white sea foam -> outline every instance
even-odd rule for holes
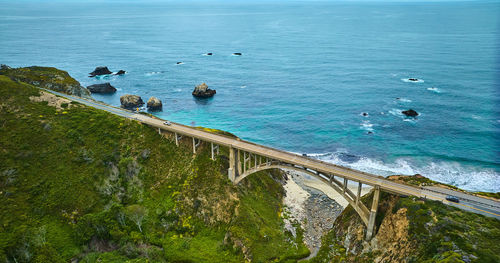
[[[146,76],[150,76],[157,75],[162,73],[164,72],[159,71],[157,72],[150,72],[145,74]]]
[[[404,102],[408,103],[412,102],[412,100],[405,98],[400,98],[396,100],[400,102]]]
[[[416,81],[414,80],[410,80],[410,78],[405,78],[401,79],[402,81],[412,83],[422,83],[425,81],[422,79],[417,79]]]
[[[493,169],[477,168],[463,165],[457,162],[444,161],[430,162],[422,166],[417,166],[410,160],[406,158],[399,158],[390,163],[385,163],[379,160],[365,157],[360,157],[352,162],[342,160],[341,156],[346,154],[345,150],[332,153],[320,153],[306,154],[309,156],[324,161],[362,171],[379,175],[386,176],[398,174],[407,175],[420,174],[433,180],[448,184],[451,184],[466,190],[475,191],[500,192],[500,174]]]
[[[432,87],[431,88],[427,88],[427,90],[437,93],[441,93],[441,92],[438,88]]]
[[[183,90],[181,89],[176,89],[173,91],[177,92],[181,92]]]
[[[244,85],[239,88],[244,89],[247,87],[247,86]]]
[[[370,121],[368,120],[364,120],[360,125],[360,127],[361,129],[369,131],[373,131],[374,130],[373,128],[374,124],[370,123]]]
[[[404,114],[401,112],[404,110],[400,109],[392,108],[394,109],[389,110],[388,113],[395,116],[400,117],[404,117]]]

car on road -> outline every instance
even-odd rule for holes
[[[459,203],[459,198],[455,196],[449,195],[447,197],[446,195],[446,200],[450,201],[451,202]]]
[[[162,124],[169,126],[171,125],[171,122],[170,121],[166,121]]]

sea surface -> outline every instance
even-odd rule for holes
[[[95,99],[118,106],[122,94],[138,94],[146,101],[151,95],[163,100],[164,110],[154,115],[188,125],[205,126],[229,131],[244,139],[298,153],[305,153],[323,160],[382,175],[419,173],[432,179],[470,190],[500,192],[500,95],[500,2],[408,2],[404,3],[354,2],[238,1],[216,2],[207,0],[202,2],[184,1],[158,2],[48,2],[0,1],[0,62],[15,67],[35,65],[56,67],[67,71],[85,86],[108,81],[119,90],[113,95],[94,95]],[[218,92],[212,99],[198,100],[191,95],[194,86],[204,82]],[[107,66],[113,71],[126,70],[128,74],[97,79],[86,77],[97,66]],[[421,114],[415,119],[405,118],[401,111],[412,108]],[[241,52],[242,56],[233,56],[233,52]],[[407,81],[417,77],[417,82]]]

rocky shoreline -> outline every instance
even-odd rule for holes
[[[334,221],[340,214],[343,211],[344,207],[321,191],[307,185],[309,180],[317,180],[309,176],[293,171],[289,170],[285,172],[288,178],[284,186],[286,193],[284,200],[285,210],[285,228],[292,233],[293,237],[297,235],[295,226],[299,223],[304,231],[304,242],[312,253],[306,259],[314,257],[320,249],[322,236],[332,229]]]

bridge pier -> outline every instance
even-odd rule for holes
[[[360,200],[362,187],[362,183],[360,182],[358,182],[358,186],[356,198],[356,204],[358,205]]]
[[[379,199],[380,195],[380,190],[379,186],[374,186],[374,191],[372,204],[369,216],[368,224],[367,226],[366,239],[367,241],[371,239],[374,233],[375,221],[376,216],[377,212]]]
[[[211,143],[211,159],[214,160],[215,160],[215,154],[217,154],[218,156],[219,152],[219,145],[215,145],[214,147],[214,143]],[[216,153],[213,152],[217,151],[216,152]]]
[[[235,161],[236,149],[229,147],[229,162],[228,175],[229,181],[230,179],[233,183],[235,181],[236,177],[237,168],[235,166]]]

